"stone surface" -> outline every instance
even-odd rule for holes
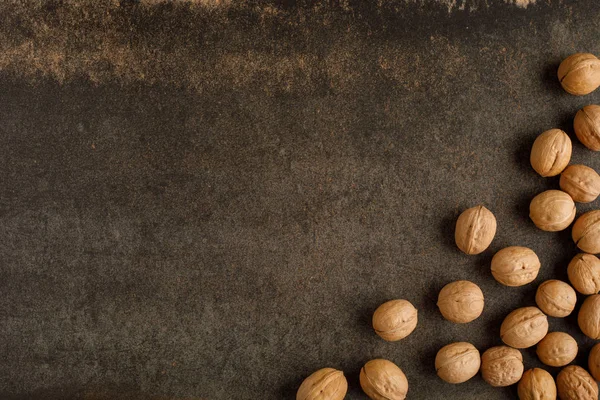
[[[573,161],[600,170],[600,155],[586,149],[574,136],[571,119],[583,105],[600,102],[600,91],[579,98],[564,93],[555,76],[559,62],[577,50],[600,54],[600,12],[595,1],[383,1],[375,5],[353,0],[318,6],[296,1],[241,3],[198,1],[185,5],[153,1],[43,2],[22,0],[0,4],[0,177],[0,398],[8,400],[103,399],[293,399],[302,379],[323,366],[344,370],[350,384],[347,399],[364,399],[358,379],[361,366],[371,358],[387,358],[407,374],[410,399],[516,399],[516,388],[491,388],[479,376],[459,386],[448,385],[435,376],[435,352],[448,343],[467,340],[481,351],[500,344],[499,327],[506,314],[519,307],[533,305],[537,285],[547,279],[567,280],[566,265],[577,252],[568,230],[556,233],[542,232],[527,218],[530,199],[546,189],[558,189],[558,178],[542,178],[529,166],[529,150],[537,135],[550,128],[564,129],[573,141]],[[465,278],[480,286],[487,300],[482,316],[466,326],[445,322],[436,307],[437,293],[446,283]],[[479,256],[466,256],[454,246],[454,222],[462,210],[483,203],[497,217],[498,231],[490,247]],[[539,255],[542,266],[536,282],[519,288],[503,287],[489,272],[492,254],[509,244],[529,247]],[[397,343],[385,342],[371,330],[371,315],[379,304],[394,298],[407,298],[420,311],[416,333]],[[593,342],[582,335],[575,322],[579,306],[569,318],[550,320],[551,330],[570,333],[581,348],[576,363],[583,366]],[[533,348],[523,351],[525,368],[540,367]],[[577,205],[578,214],[599,207],[597,202]]]

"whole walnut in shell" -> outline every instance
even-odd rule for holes
[[[471,344],[466,342],[457,342],[445,346],[438,351],[435,360],[435,365],[436,371],[439,377],[446,382],[455,384],[465,382],[475,376],[479,370],[481,362],[479,351]]]
[[[579,140],[589,149],[595,151],[600,151],[600,106],[596,105],[588,105],[579,110],[576,115],[574,121],[574,130]]]
[[[557,389],[553,377],[546,371],[539,368],[535,368],[527,371],[524,374],[518,385],[518,395],[520,400],[555,400],[557,396]]]
[[[479,206],[468,209],[462,212],[457,221],[455,231],[455,241],[460,250],[467,254],[472,255],[481,253],[490,245],[495,235],[497,225],[496,220],[492,212],[480,204]]]
[[[598,386],[590,374],[584,369],[575,365],[571,365],[562,369],[557,376],[556,382],[558,394],[561,400],[598,400]]]
[[[578,318],[578,324],[582,332],[587,336],[595,340],[600,339],[600,295],[596,294],[586,298],[579,311]]]
[[[538,306],[544,313],[550,316],[560,318],[570,315],[574,308],[577,300],[576,292],[571,286],[564,282],[557,280],[549,280],[544,282],[538,287],[535,299]]]
[[[596,343],[591,350],[588,359],[588,367],[589,371],[592,376],[596,381],[600,381],[600,343]]]
[[[374,313],[372,319],[373,328],[378,335],[387,341],[397,341],[402,339],[409,335],[416,328],[418,320],[418,313],[416,308],[407,300],[400,299],[389,301],[379,306]]]
[[[502,387],[509,386],[518,382],[522,377],[524,369],[522,353],[518,350],[507,346],[497,346],[489,349],[484,352],[481,358],[481,370],[483,379],[492,386],[497,387]]]
[[[573,258],[569,264],[567,271],[569,280],[574,288],[580,293],[586,295],[597,294],[600,290],[600,259],[593,255],[585,253],[580,253]]]
[[[405,400],[408,390],[408,382],[406,376],[400,368],[390,361],[383,359],[376,359],[368,362],[364,365],[360,372],[360,384],[363,390],[368,397],[374,400],[379,400],[383,399],[390,400]]]
[[[562,173],[560,179],[560,188],[565,192],[571,196],[574,201],[582,203],[588,203],[594,201],[600,194],[600,176],[596,171],[589,167],[582,165],[569,165]]]
[[[533,198],[530,204],[530,218],[539,229],[546,231],[560,231],[566,229],[574,219],[576,214],[576,208],[573,199],[565,192],[558,190],[548,190],[539,194]]]
[[[533,144],[530,156],[530,162],[534,170],[543,177],[549,177],[558,175],[566,168],[570,160],[572,151],[572,144],[570,139],[566,133],[559,129],[551,129],[540,134],[536,139]]]
[[[548,323],[546,315],[536,307],[523,307],[512,311],[504,320],[500,329],[500,336],[503,342],[508,345],[515,348],[527,348],[536,344],[546,336],[548,329]]]
[[[467,323],[472,321],[480,316],[484,307],[484,297],[480,288],[475,284],[469,281],[462,280],[450,283],[443,287],[439,294],[437,305],[444,318],[452,322],[459,323]]]
[[[525,247],[515,246],[509,246],[497,252],[492,259],[491,264],[491,272],[495,279],[500,283],[507,286],[521,286],[532,282],[537,276],[541,265],[539,259],[533,250]]]
[[[585,213],[579,217],[573,226],[572,233],[572,238],[578,247],[585,252],[593,254],[600,253],[600,210],[593,210]]]
[[[537,346],[536,352],[540,360],[543,363],[549,366],[556,367],[562,367],[572,362],[578,354],[578,345],[574,338],[568,334],[563,332],[552,332],[547,334],[545,338],[540,341]]]
[[[336,370],[332,368],[324,368],[315,372],[305,379],[299,388],[296,396],[296,400],[343,400],[347,391],[347,381],[342,371]]]
[[[585,95],[594,91],[600,84],[600,61],[593,54],[587,53],[575,53],[562,61],[557,72],[558,78],[563,88],[569,93],[575,95]]]

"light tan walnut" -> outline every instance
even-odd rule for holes
[[[600,210],[593,210],[585,213],[579,217],[573,226],[572,231],[572,237],[577,246],[583,251],[592,254],[600,253]]]
[[[500,283],[507,286],[521,286],[532,282],[537,276],[541,265],[538,257],[533,250],[525,247],[515,246],[509,246],[497,252],[492,259],[491,264],[491,272],[495,279]]]
[[[579,110],[576,115],[574,121],[574,130],[579,140],[589,149],[595,151],[600,151],[600,106],[596,105],[588,105]]]
[[[596,381],[600,381],[600,343],[596,343],[591,350],[588,359],[588,367],[589,371],[592,376]]]
[[[443,287],[439,294],[437,305],[444,318],[452,322],[459,323],[467,323],[472,321],[480,316],[484,307],[484,297],[480,288],[475,284],[469,281],[462,280],[450,283]]]
[[[347,381],[342,371],[336,370],[332,368],[323,368],[313,373],[304,380],[299,388],[296,396],[296,400],[343,400],[347,392]]]
[[[568,334],[563,332],[552,332],[547,334],[545,338],[540,341],[537,346],[536,352],[540,360],[546,365],[554,367],[562,367],[572,362],[578,354],[578,345],[574,338]]]
[[[588,53],[575,53],[562,61],[558,69],[557,76],[563,88],[569,93],[575,95],[585,95],[594,91],[600,84],[600,61],[595,55]]]
[[[480,205],[466,210],[462,213],[457,220],[455,231],[455,241],[459,249],[465,253],[470,255],[479,254],[489,247],[495,235],[497,226],[495,217],[491,211]]]
[[[360,383],[363,390],[371,400],[405,400],[408,390],[408,382],[406,377],[402,370],[396,365],[390,361],[383,359],[377,359],[367,362],[360,371]]]
[[[570,160],[572,151],[572,144],[570,139],[566,133],[559,129],[551,129],[540,134],[536,139],[533,144],[530,156],[530,162],[534,170],[543,177],[549,177],[558,175],[566,168]]]
[[[584,369],[578,366],[570,365],[561,370],[557,377],[556,382],[558,394],[561,400],[598,400],[598,386],[590,374]]]
[[[564,230],[572,223],[575,218],[576,212],[575,204],[572,198],[565,192],[558,190],[548,190],[539,194],[533,198],[530,204],[530,218],[539,229],[552,232]]]
[[[600,175],[592,168],[582,165],[569,165],[562,173],[560,179],[560,188],[565,192],[570,195],[575,202],[586,203],[594,201],[600,194]]]
[[[457,342],[445,346],[438,351],[435,360],[435,366],[438,376],[446,382],[455,384],[465,382],[475,376],[479,370],[481,362],[479,351],[471,344],[466,342]]]
[[[418,313],[416,308],[407,300],[400,299],[389,301],[379,306],[374,313],[372,319],[373,328],[378,335],[387,341],[397,341],[404,338],[413,332],[417,325],[418,319]]]
[[[564,282],[557,280],[549,280],[544,282],[538,287],[535,299],[538,306],[544,313],[550,316],[560,318],[570,315],[574,308],[577,300],[576,292],[571,286]]]
[[[580,253],[573,258],[569,264],[567,271],[569,279],[573,287],[580,293],[586,295],[597,294],[600,290],[600,259],[593,255],[584,253]]]
[[[535,368],[527,371],[524,374],[518,385],[518,395],[520,400],[556,400],[557,396],[557,390],[555,382],[550,373],[542,369]]]
[[[578,323],[581,330],[585,335],[595,340],[600,339],[600,295],[596,294],[586,298],[579,311],[578,318]]]
[[[484,352],[481,358],[481,370],[483,379],[492,386],[497,387],[509,386],[518,382],[522,377],[524,369],[522,353],[518,350],[507,346],[497,346],[489,349]]]
[[[500,336],[503,342],[508,345],[515,348],[527,348],[535,345],[546,336],[548,329],[548,325],[547,316],[540,310],[536,307],[523,307],[515,310],[508,315],[504,320],[501,326],[500,332]]]

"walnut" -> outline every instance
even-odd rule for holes
[[[343,400],[347,391],[347,381],[342,371],[336,370],[332,368],[323,368],[313,373],[304,380],[299,388],[296,396],[296,400]]]
[[[519,350],[506,346],[497,346],[489,349],[484,352],[481,358],[481,369],[483,379],[492,386],[497,387],[509,386],[518,382],[522,376],[524,368],[522,355]]]
[[[572,365],[566,367],[558,374],[556,382],[558,393],[561,400],[598,400],[598,386],[590,374],[584,369],[578,366]]]
[[[530,347],[536,344],[546,336],[548,329],[548,323],[546,315],[541,312],[537,307],[524,307],[515,310],[508,315],[504,320],[501,326],[500,335],[503,342],[508,345],[515,348],[525,348]]]

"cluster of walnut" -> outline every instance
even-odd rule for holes
[[[579,366],[569,365],[577,356],[578,344],[572,336],[563,332],[549,332],[548,316],[563,318],[573,313],[577,299],[575,290],[589,296],[580,307],[578,323],[582,333],[593,339],[600,339],[600,262],[594,254],[600,253],[600,209],[583,214],[572,227],[572,239],[583,252],[574,257],[568,266],[567,271],[571,285],[558,280],[548,280],[539,285],[535,299],[537,307],[520,307],[507,315],[500,328],[500,338],[505,345],[489,348],[481,355],[476,347],[466,342],[451,343],[441,348],[434,359],[437,376],[448,383],[457,384],[465,382],[481,371],[483,379],[493,387],[504,387],[518,383],[518,395],[521,400],[548,399],[576,400],[598,400],[598,386],[595,380],[600,380],[600,342],[589,354],[589,373]],[[563,130],[551,129],[541,134],[533,144],[530,160],[533,169],[543,177],[560,175],[560,190],[548,190],[534,197],[530,204],[530,218],[537,227],[546,231],[564,231],[576,218],[576,202],[585,203],[594,201],[600,194],[600,176],[591,168],[581,165],[569,165],[572,151],[571,140]],[[461,280],[446,284],[439,293],[437,305],[442,316],[453,323],[466,324],[478,318],[484,310],[484,293],[474,282]],[[535,280],[542,265],[534,250],[525,247],[511,246],[497,251],[491,262],[491,274],[500,284],[508,286],[523,286]],[[360,386],[370,399],[404,400],[408,392],[408,381],[402,370],[390,360],[375,359],[365,363],[360,372]],[[490,210],[481,205],[463,211],[456,222],[455,241],[458,248],[468,255],[483,253],[490,245],[497,230],[496,218]],[[398,299],[386,302],[378,307],[373,314],[372,323],[375,333],[387,341],[398,341],[411,334],[418,324],[418,311],[408,300]],[[558,69],[559,82],[567,92],[578,95],[590,93],[600,85],[600,61],[594,55],[578,53],[565,59]],[[297,393],[296,400],[342,400],[346,395],[348,384],[343,372],[332,368],[322,368],[304,379]],[[594,151],[600,151],[600,106],[588,105],[576,114],[574,122],[575,134],[584,145]],[[552,367],[564,367],[555,380],[546,370],[535,368],[525,371],[521,350],[537,345],[536,352],[541,362]]]
[[[576,291],[589,296],[581,306],[578,316],[578,325],[584,334],[593,339],[600,339],[600,260],[592,254],[600,253],[600,209],[582,214],[573,225],[572,237],[577,246],[584,252],[575,256],[568,265],[567,272],[571,284],[557,280],[548,280],[538,286],[535,299],[537,307],[523,307],[513,311],[505,317],[500,329],[500,337],[506,346],[491,347],[480,357],[479,352],[472,344],[464,342],[452,343],[439,350],[435,363],[438,376],[449,383],[461,383],[473,377],[480,370],[484,380],[493,386],[500,387],[518,383],[519,399],[556,399],[557,394],[562,399],[598,400],[598,386],[595,380],[600,380],[600,344],[595,346],[589,356],[589,373],[579,366],[569,365],[577,356],[578,344],[572,336],[563,332],[549,332],[548,316],[562,318],[571,314],[575,308],[577,298]],[[600,195],[600,176],[593,169],[583,165],[569,165],[573,146],[567,134],[560,129],[551,129],[539,135],[532,146],[530,161],[534,171],[545,177],[560,175],[560,190],[548,190],[534,197],[530,204],[530,218],[537,227],[545,231],[560,231],[569,227],[576,218],[576,202],[585,203],[593,201]],[[525,247],[511,246],[498,251],[492,258],[491,275],[500,283],[507,286],[522,286],[535,281],[541,266],[540,260],[533,250]],[[496,234],[497,224],[492,212],[480,205],[466,210],[460,215],[456,224],[455,239],[457,247],[467,254],[479,254],[488,248]],[[473,282],[459,281],[447,285],[440,293],[438,303],[441,313],[447,320],[458,323],[470,322],[482,313],[484,300],[481,291]],[[600,61],[593,56],[578,54],[565,59],[559,70],[562,86],[571,93],[586,95],[600,85]],[[574,128],[577,136],[585,146],[596,151],[600,150],[600,106],[590,105],[579,111],[575,117]],[[523,358],[519,350],[535,346],[540,362],[552,367],[564,367],[555,381],[547,371],[536,368],[524,372]]]

